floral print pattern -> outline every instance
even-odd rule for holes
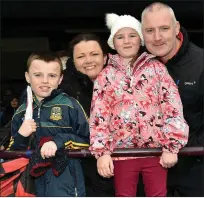
[[[100,73],[94,83],[93,97],[92,100],[90,122],[90,138],[91,144],[90,148],[91,153],[97,157],[107,154],[111,154],[115,148],[148,148],[163,147],[163,150],[167,150],[174,153],[178,153],[179,150],[187,144],[189,128],[183,116],[183,109],[178,90],[176,85],[163,64],[154,58],[154,56],[145,52],[137,59],[132,68],[123,65],[119,55],[109,55],[110,58],[108,66]]]

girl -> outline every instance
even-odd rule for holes
[[[90,121],[91,143],[90,150],[97,160],[97,166],[99,174],[104,177],[109,177],[114,176],[116,196],[135,196],[137,190],[138,174],[142,173],[146,196],[166,196],[166,189],[167,169],[175,165],[177,161],[177,154],[182,147],[186,145],[188,137],[188,126],[183,118],[182,105],[177,88],[171,77],[169,75],[164,65],[154,58],[154,56],[146,53],[139,54],[140,45],[143,45],[143,40],[140,22],[130,15],[119,16],[115,14],[106,14],[107,25],[112,32],[107,42],[111,48],[116,50],[118,54],[114,55],[109,54],[109,61],[108,65],[98,76],[94,83],[94,90],[92,102]],[[125,158],[121,157],[112,159],[111,154],[115,148],[154,148],[162,147],[162,157],[155,157],[135,158],[137,157]]]

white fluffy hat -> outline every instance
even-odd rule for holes
[[[136,30],[141,40],[141,44],[143,47],[144,43],[143,37],[141,29],[141,23],[135,18],[129,15],[122,15],[120,16],[116,14],[112,13],[108,14],[106,14],[106,23],[107,27],[111,30],[111,33],[108,40],[108,45],[113,49],[115,49],[113,42],[114,35],[118,32],[117,31],[125,27],[134,28],[132,29]]]

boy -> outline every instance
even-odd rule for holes
[[[62,64],[59,58],[53,54],[36,53],[29,56],[27,63],[27,70],[25,74],[26,81],[30,84],[33,94],[33,119],[24,119],[26,108],[26,103],[24,102],[18,109],[14,115],[12,122],[12,140],[10,144],[10,149],[15,150],[24,150],[28,148],[29,142],[33,142],[31,148],[39,151],[39,157],[37,154],[32,157],[30,164],[32,175],[36,177],[35,184],[36,192],[36,196],[85,196],[85,190],[82,171],[80,161],[80,159],[69,159],[64,155],[62,151],[59,153],[62,155],[57,155],[56,150],[64,150],[64,148],[73,148],[88,147],[89,139],[89,128],[86,116],[80,104],[74,99],[57,89],[63,78],[62,70],[63,72]]]

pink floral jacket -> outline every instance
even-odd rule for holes
[[[123,65],[119,55],[109,55],[110,58],[108,66],[100,73],[94,83],[94,88],[91,108],[90,125],[90,137],[91,145],[89,149],[94,156],[97,157],[107,154],[111,154],[115,148],[150,148],[163,147],[163,150],[167,150],[173,153],[178,153],[179,150],[187,144],[189,128],[183,116],[183,109],[177,87],[173,80],[168,73],[167,70],[163,64],[154,58],[154,56],[145,52],[137,59],[132,68]]]

